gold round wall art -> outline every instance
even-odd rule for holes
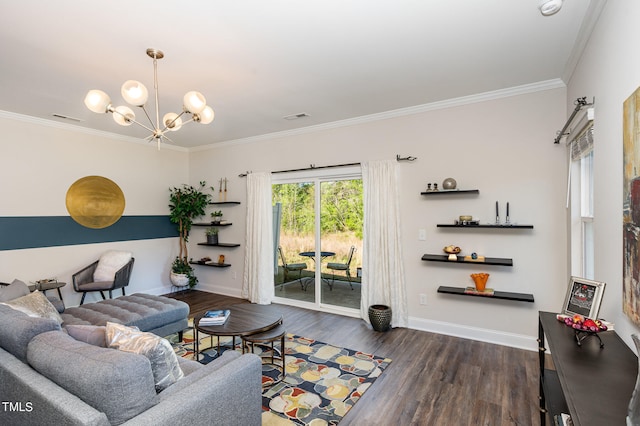
[[[69,188],[66,195],[66,208],[73,219],[79,224],[89,228],[100,229],[110,226],[119,220],[124,211],[125,205],[125,200],[123,192],[117,184],[109,179],[99,176],[86,176],[73,183]]]

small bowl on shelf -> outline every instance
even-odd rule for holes
[[[461,248],[457,246],[450,245],[443,248],[443,251],[448,254],[458,254],[461,252]]]

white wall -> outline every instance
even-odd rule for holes
[[[188,156],[186,150],[164,148],[158,152],[153,144],[138,143],[49,125],[45,122],[15,115],[2,113],[0,121],[3,130],[0,145],[0,156],[3,161],[0,170],[0,216],[68,216],[65,205],[65,198],[68,188],[78,179],[88,175],[98,175],[106,177],[117,183],[124,193],[126,205],[124,215],[168,215],[168,188],[188,181]],[[177,238],[160,239],[16,250],[0,251],[0,281],[9,282],[15,278],[28,282],[42,278],[55,277],[68,283],[63,289],[63,298],[68,306],[77,305],[81,296],[72,291],[71,274],[95,260],[107,249],[132,250],[136,259],[132,277],[127,292],[164,293],[170,291],[169,272],[171,262],[177,253],[178,245]],[[87,300],[96,300],[100,295],[89,294]]]
[[[562,87],[347,126],[247,143],[231,143],[192,152],[190,159],[190,179],[192,183],[204,179],[213,183],[221,177],[229,177],[229,198],[244,202],[241,206],[225,209],[225,215],[234,225],[221,231],[221,240],[244,243],[245,180],[236,176],[244,171],[267,171],[384,159],[395,159],[396,154],[416,156],[418,161],[398,164],[401,190],[402,234],[411,327],[535,349],[538,310],[558,311],[561,307],[567,282],[565,204],[566,182],[566,150],[552,143],[556,133],[564,122],[566,93]],[[536,303],[530,303],[474,298],[437,294],[438,285],[459,286],[473,285],[468,274],[481,271],[490,272],[489,286],[499,290],[534,294]],[[201,268],[199,275],[203,287],[229,294],[240,294],[245,249],[241,248],[223,251],[232,267],[227,269]],[[505,203],[510,201],[512,221],[535,225],[534,230],[441,230],[436,223],[451,223],[460,214],[471,214],[487,222],[493,220],[497,199],[503,216]],[[513,258],[514,267],[483,267],[472,265],[452,265],[420,261],[424,253],[442,254],[442,247],[450,244],[461,246],[467,254],[475,251],[486,256]],[[455,177],[460,189],[480,189],[480,196],[429,198],[420,195],[429,182],[441,182],[447,177]],[[218,256],[219,249],[192,246],[190,253],[193,257]],[[418,229],[427,230],[427,241],[418,241]],[[427,294],[428,305],[418,305],[420,293]]]
[[[595,136],[594,149],[595,197],[596,201],[594,217],[595,237],[595,278],[608,283],[599,316],[614,322],[619,335],[633,348],[630,334],[639,332],[639,327],[631,323],[622,310],[623,253],[622,230],[623,182],[622,162],[623,158],[622,113],[623,103],[640,85],[640,58],[637,54],[638,35],[637,30],[637,18],[640,14],[640,2],[629,0],[618,0],[607,2],[578,66],[568,86],[567,95],[568,109],[573,109],[573,100],[586,95],[590,101],[595,96]]]

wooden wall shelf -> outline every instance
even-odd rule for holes
[[[489,224],[469,225],[447,224],[437,224],[437,227],[442,228],[462,228],[469,229],[484,228],[507,229],[533,229],[534,227],[533,225],[513,224],[514,225],[500,224]]]
[[[232,265],[224,263],[223,264],[217,263],[204,263],[194,262],[190,262],[190,264],[198,265],[203,266],[213,267],[220,268],[230,267]]]
[[[484,261],[465,260],[463,255],[457,255],[457,261],[449,260],[448,255],[425,254],[421,257],[423,261],[443,262],[445,263],[456,264],[462,263],[466,264],[485,265],[513,266],[513,260],[508,258],[501,258],[485,257]]]
[[[461,287],[456,287],[440,286],[437,291],[438,293],[442,293],[466,296],[482,298],[489,299],[500,299],[527,302],[534,303],[534,296],[531,294],[522,293],[518,293],[499,291],[494,291],[494,296],[481,295],[465,293],[465,288]]]
[[[210,205],[238,205],[242,203],[238,201],[224,201],[222,202],[209,202]]]
[[[207,246],[227,247],[228,248],[238,247],[241,245],[237,243],[220,243],[214,244],[203,242],[201,243],[197,243],[198,245]]]
[[[431,191],[421,192],[421,195],[425,195],[429,196],[434,195],[442,195],[463,194],[479,194],[479,190],[477,189],[472,189],[470,190],[445,190]]]
[[[233,224],[229,222],[224,222],[226,223],[216,223],[218,224],[210,223],[193,223],[192,226],[196,226],[215,227],[219,227],[230,226]]]

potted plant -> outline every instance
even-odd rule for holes
[[[218,237],[219,229],[215,227],[211,227],[206,230],[207,242],[209,244],[218,244]]]
[[[221,222],[223,214],[221,210],[219,210],[211,213],[211,215],[214,224],[218,224]]]
[[[188,260],[188,246],[189,234],[193,224],[193,219],[205,215],[205,210],[212,198],[211,194],[204,192],[206,187],[206,181],[201,181],[197,187],[185,184],[181,186],[170,188],[170,220],[177,225],[179,236],[179,254],[174,261],[172,265],[171,278],[174,285],[181,287],[187,285],[191,288],[196,285],[198,281],[194,274],[193,269]],[[174,282],[174,279],[184,284],[179,285]],[[181,274],[183,277],[176,277]],[[213,187],[209,188],[213,191]]]

